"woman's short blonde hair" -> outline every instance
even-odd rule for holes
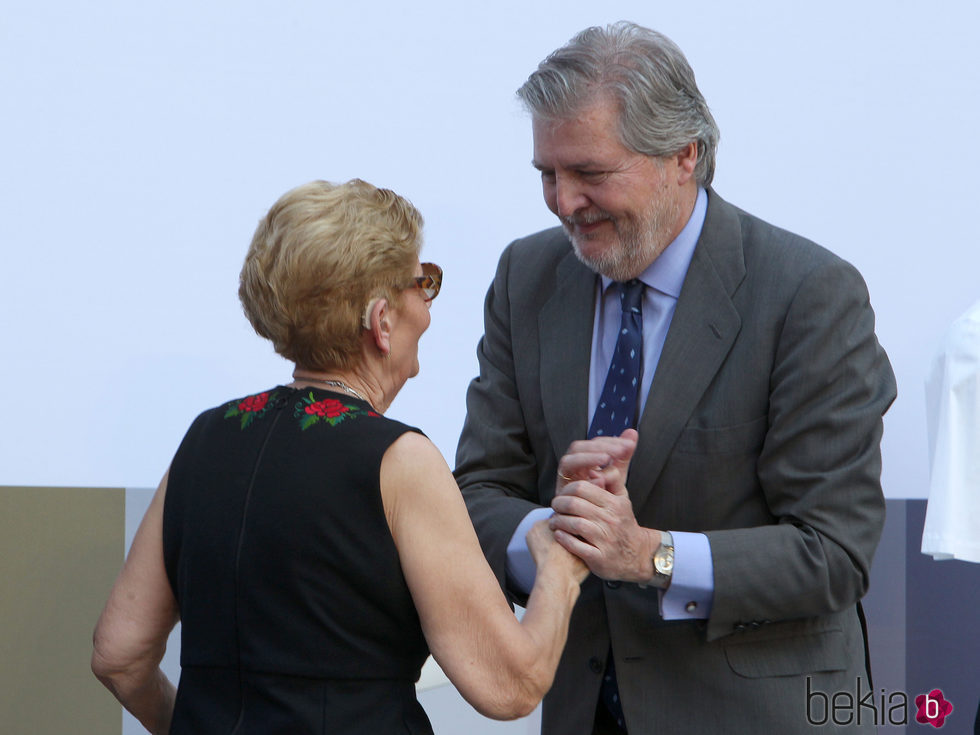
[[[357,178],[340,185],[316,180],[285,193],[258,224],[241,272],[239,294],[245,313],[257,333],[271,340],[277,353],[305,368],[317,370],[350,369],[359,362],[363,312],[372,298],[383,297],[397,307],[402,291],[411,280],[421,246],[422,217],[410,202],[389,190],[379,189]]]

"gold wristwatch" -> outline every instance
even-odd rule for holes
[[[672,534],[668,531],[661,531],[661,542],[652,559],[654,571],[654,575],[650,581],[639,585],[642,589],[650,586],[665,589],[669,586],[672,575],[674,559],[674,550]]]

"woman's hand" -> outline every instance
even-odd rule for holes
[[[583,563],[556,543],[545,521],[530,532],[528,541],[539,567],[522,619],[515,618],[498,581],[487,562],[453,475],[435,445],[422,435],[407,431],[388,448],[381,465],[380,482],[385,513],[430,651],[462,696],[484,715],[504,720],[528,715],[550,688],[565,644],[571,612],[580,594],[580,584],[589,572]]]
[[[551,566],[566,574],[577,583],[581,583],[589,574],[589,569],[583,561],[562,547],[555,539],[554,534],[549,527],[549,520],[541,520],[534,524],[526,535],[526,540],[539,574],[547,566]]]

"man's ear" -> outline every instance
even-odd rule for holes
[[[678,183],[682,185],[686,184],[693,176],[698,159],[698,146],[696,141],[692,141],[680,151],[676,154],[675,158],[678,169]]]
[[[375,298],[370,301],[365,310],[362,320],[362,326],[371,333],[376,346],[383,356],[387,356],[390,352],[391,322],[391,311],[387,298]]]

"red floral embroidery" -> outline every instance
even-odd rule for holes
[[[350,407],[343,405],[339,400],[333,399],[325,399],[309,405],[305,409],[305,413],[307,414],[330,418],[336,418],[349,411]]]
[[[312,392],[302,398],[296,405],[294,416],[300,419],[301,430],[305,430],[318,423],[325,422],[333,426],[344,420],[364,416],[379,417],[374,411],[364,409],[354,405],[348,405],[335,398],[316,400]]]
[[[262,410],[267,404],[269,396],[269,392],[264,392],[250,397],[248,397],[238,404],[238,409],[241,411],[246,411],[257,412]]]
[[[266,391],[258,394],[251,395],[239,401],[233,401],[227,406],[224,418],[230,418],[239,417],[241,430],[247,428],[255,420],[262,417],[270,407],[269,401],[275,396],[275,392]]]

